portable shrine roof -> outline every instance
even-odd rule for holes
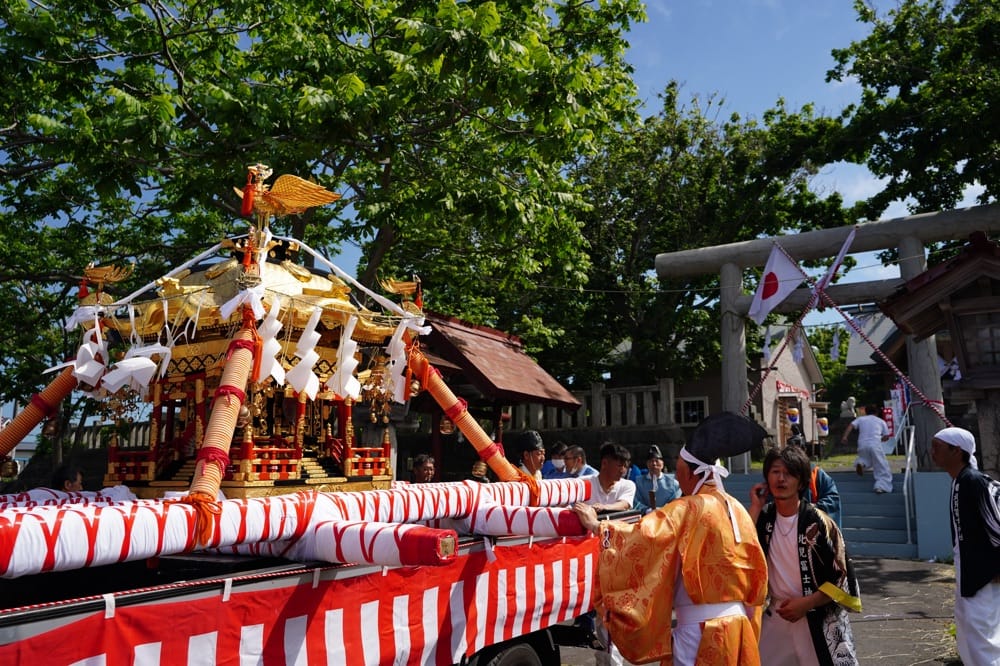
[[[428,313],[425,321],[433,330],[426,339],[426,345],[430,354],[458,367],[470,382],[485,396],[495,401],[511,404],[536,403],[572,410],[578,409],[582,403],[523,351],[522,343],[518,337],[487,327],[470,324],[453,317]]]

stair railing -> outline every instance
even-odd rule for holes
[[[911,531],[911,525],[912,517],[915,513],[913,490],[914,479],[913,477],[916,464],[915,455],[915,426],[909,424],[909,411],[904,414],[903,422],[904,426],[899,430],[905,443],[906,461],[903,483],[903,489],[907,539],[906,543],[909,545],[914,543]]]

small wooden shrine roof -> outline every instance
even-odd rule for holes
[[[470,324],[453,317],[428,313],[425,321],[433,330],[425,340],[428,352],[461,369],[462,373],[482,394],[495,402],[510,404],[539,403],[564,409],[575,410],[582,404],[563,386],[525,353],[518,337],[487,327]]]
[[[897,292],[879,304],[880,309],[893,320],[902,331],[921,339],[945,329],[955,330],[953,316],[977,311],[995,312],[1000,310],[1000,245],[987,239],[985,233],[977,232],[970,237],[971,242],[956,257],[931,268],[905,283]]]

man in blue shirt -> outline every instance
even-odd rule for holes
[[[597,469],[591,466],[586,463],[586,455],[584,449],[579,446],[571,446],[566,451],[564,456],[566,473],[566,477],[571,478],[584,478],[597,475],[599,473]]]
[[[558,441],[550,448],[549,455],[549,460],[546,461],[541,468],[543,479],[548,479],[567,478],[565,463],[565,453],[568,447],[563,441]]]

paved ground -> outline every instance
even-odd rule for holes
[[[954,666],[959,665],[954,639],[949,630],[953,620],[954,574],[952,565],[911,560],[877,559],[856,559],[857,572],[861,586],[863,613],[850,615],[860,664],[886,666],[945,665]],[[562,648],[562,663],[571,666],[589,666],[596,663],[594,651],[578,648]]]

